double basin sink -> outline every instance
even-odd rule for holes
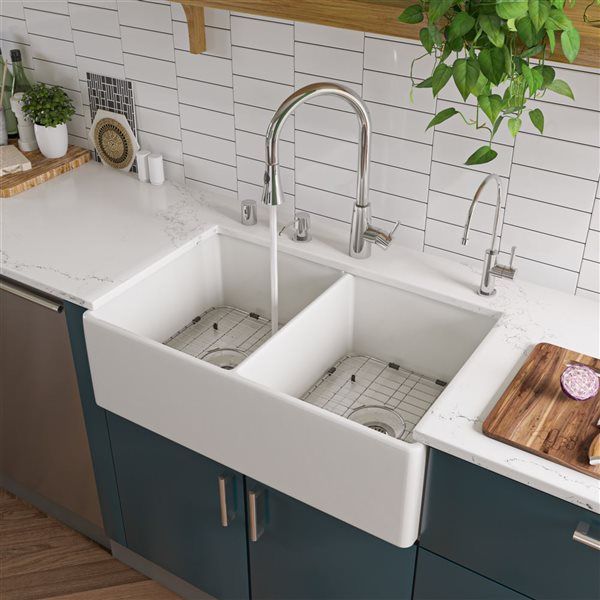
[[[269,248],[215,232],[101,307],[85,314],[84,326],[96,400],[101,407],[402,548],[410,546],[417,540],[426,460],[426,446],[412,441],[411,428],[450,382],[494,325],[497,316],[466,309],[340,271],[281,251],[279,257],[279,332],[270,336]],[[388,428],[384,418],[354,422],[363,405],[390,412],[399,429]],[[243,348],[237,361],[225,363],[236,348]]]

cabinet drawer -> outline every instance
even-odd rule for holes
[[[421,543],[423,547],[533,598],[564,600],[587,600],[600,597],[600,552],[573,540],[572,536],[580,521],[596,528],[600,523],[600,517],[589,511],[441,452],[432,450],[428,469]]]
[[[418,554],[413,600],[526,600],[526,597],[493,581],[434,554],[420,547]]]

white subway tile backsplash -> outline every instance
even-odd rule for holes
[[[265,109],[244,104],[236,104],[234,109],[236,129],[261,135],[264,139],[269,123],[273,115],[273,110]],[[284,125],[281,131],[281,141],[294,142],[294,115],[291,115]]]
[[[436,132],[434,137],[433,154],[433,160],[447,164],[459,166],[463,166],[468,157],[483,145],[481,141],[441,132]],[[511,169],[512,149],[510,146],[506,146],[499,144],[493,144],[492,147],[498,154],[492,163],[470,166],[465,166],[465,168],[486,173],[496,173],[501,176],[508,177]]]
[[[233,74],[290,85],[294,85],[294,60],[292,56],[283,55],[270,52],[239,47],[235,46],[232,50],[233,68]]]
[[[422,47],[397,41],[395,42],[371,38],[367,38],[365,42],[364,63],[365,69],[390,73],[396,75],[410,76],[412,67],[412,74],[415,79],[425,79],[431,75],[434,64],[433,57],[426,55]]]
[[[296,42],[295,49],[295,67],[298,72],[315,75],[327,78],[331,77],[360,84],[363,79],[363,57],[362,53]]]
[[[136,110],[137,126],[138,130],[163,136],[178,140],[181,139],[180,126],[180,120],[178,115],[174,115],[138,106]]]
[[[176,88],[177,84],[176,69],[174,63],[137,55],[124,53],[124,61],[126,77],[133,80],[167,87]]]
[[[198,133],[190,131],[182,130],[182,141],[187,154],[200,158],[204,158],[236,167],[236,157],[235,142]]]
[[[120,24],[159,32],[172,33],[171,11],[168,4],[160,4],[145,2],[138,0],[130,0],[122,1],[117,2]]]
[[[276,110],[283,100],[292,93],[293,89],[291,86],[239,76],[233,76],[234,98],[235,102],[257,107],[268,109],[272,111]]]
[[[179,101],[182,103],[197,106],[216,111],[230,114],[234,114],[233,97],[233,92],[232,88],[194,80],[178,77],[178,83]]]
[[[410,78],[372,71],[364,70],[364,98],[369,101],[376,102],[383,104],[431,113],[435,113],[435,101],[429,89],[416,89],[412,90],[412,94],[414,101],[411,100],[411,90],[412,86]]]
[[[537,167],[549,171],[597,181],[600,173],[600,150],[597,148],[525,133],[521,133],[515,143],[514,162],[523,165]]]
[[[74,46],[76,55],[102,60],[115,63],[123,64],[123,57],[121,40],[119,38],[111,37],[94,33],[79,31],[73,31]]]
[[[358,163],[358,146],[356,143],[335,139],[301,131],[296,131],[295,140],[296,156],[351,170],[356,170]]]
[[[295,41],[302,42],[361,52],[363,51],[365,43],[365,36],[363,32],[356,31],[302,22],[298,22],[295,26]]]
[[[234,116],[216,112],[202,108],[181,104],[180,108],[181,128],[234,141],[235,139]]]
[[[69,8],[72,27],[73,31],[84,31],[119,38],[120,34],[118,12],[92,6],[86,6],[69,2]]]
[[[122,48],[124,52],[173,62],[174,58],[174,53],[173,36],[169,34],[130,27],[122,26],[121,31]]]
[[[503,250],[509,251],[512,246],[517,246],[517,256],[522,256],[536,261],[574,271],[579,270],[583,254],[584,244],[517,227],[505,223],[502,234],[501,246]]]
[[[576,295],[582,297],[586,298],[595,302],[599,302],[600,300],[600,293],[595,292],[581,288],[577,288]]]
[[[294,27],[290,25],[244,17],[236,16],[231,16],[231,34],[232,44],[238,46],[282,54],[286,54],[292,56],[294,52]]]
[[[516,195],[588,212],[592,210],[596,186],[596,182],[539,169],[513,164],[510,179],[510,193]]]
[[[397,138],[386,135],[374,134],[372,137],[372,160],[381,163],[410,170],[428,174],[430,171],[432,152],[432,147],[429,145]]]
[[[585,243],[589,225],[590,217],[588,213],[524,198],[509,195],[507,200],[505,216],[505,223],[519,226],[536,231]]]
[[[585,259],[582,263],[579,277],[578,286],[581,288],[598,293],[600,293],[600,263],[594,262]]]
[[[511,245],[517,245],[517,277],[580,295],[600,298],[600,215],[598,204],[600,165],[600,73],[558,65],[557,76],[570,82],[576,102],[549,92],[530,105],[543,109],[546,119],[545,135],[541,136],[524,115],[523,130],[515,142],[505,126],[496,134],[498,160],[471,169],[462,162],[487,139],[487,132],[473,129],[457,116],[430,130],[426,128],[434,113],[452,106],[472,120],[475,116],[472,97],[465,104],[451,80],[436,100],[428,89],[411,91],[411,64],[423,51],[417,41],[205,8],[207,53],[190,55],[188,25],[181,4],[167,1],[111,0],[32,1],[0,3],[0,44],[7,59],[10,48],[19,47],[33,79],[63,86],[72,98],[77,112],[69,125],[71,142],[86,146],[90,121],[86,77],[88,71],[133,81],[140,145],[164,156],[166,177],[213,194],[261,199],[264,171],[265,133],[276,107],[297,88],[326,79],[347,87],[366,99],[372,122],[370,201],[375,223],[387,229],[399,220],[396,244],[463,262],[479,270],[484,251],[489,247],[496,200],[494,186],[487,186],[475,213],[469,247],[461,246],[462,230],[473,195],[488,171],[502,174],[504,207],[500,213],[502,260],[506,262]],[[282,178],[289,209],[309,210],[319,222],[350,221],[357,183],[358,121],[351,106],[341,98],[321,97],[300,108],[283,126],[279,150]],[[430,76],[431,58],[415,61],[413,75],[417,80]]]
[[[235,167],[184,154],[184,170],[186,178],[190,178],[202,182],[234,191],[237,189],[237,176]]]
[[[24,12],[29,34],[37,34],[48,37],[68,41],[73,41],[70,18],[68,14],[59,14],[47,12],[45,10],[33,10],[26,7]],[[42,4],[34,4],[35,8],[43,8]],[[3,18],[2,28],[3,30],[5,25]]]

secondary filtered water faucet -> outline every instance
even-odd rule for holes
[[[497,259],[499,252],[499,240],[498,229],[502,198],[502,184],[500,178],[494,174],[490,174],[483,181],[478,188],[469,209],[462,240],[464,246],[468,245],[468,237],[472,219],[476,205],[483,190],[490,181],[496,182],[497,194],[491,246],[485,253],[482,277],[478,294],[488,296],[495,294],[495,277],[513,279],[517,269],[513,268],[513,263],[516,250],[516,246],[512,246],[510,262],[509,266],[498,264]]]
[[[305,86],[288,97],[276,111],[268,127],[266,137],[266,167],[264,179],[263,203],[269,206],[277,206],[282,203],[284,196],[279,171],[278,145],[281,131],[288,117],[302,104],[319,96],[332,95],[345,99],[353,108],[357,114],[360,126],[357,195],[352,217],[349,252],[350,256],[357,258],[366,258],[370,256],[372,243],[386,249],[392,241],[392,236],[398,223],[390,233],[371,225],[371,209],[368,201],[369,181],[371,125],[368,110],[360,97],[345,87],[330,82],[322,82]]]

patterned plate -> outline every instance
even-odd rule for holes
[[[135,157],[135,145],[129,133],[125,127],[115,119],[109,118],[101,118],[95,125],[93,136],[94,145],[103,162],[107,165],[117,169],[125,169],[131,166]]]

